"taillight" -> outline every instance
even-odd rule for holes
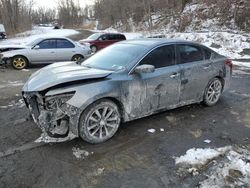
[[[227,59],[225,63],[228,67],[229,66],[232,70],[233,67],[233,64],[231,59]]]

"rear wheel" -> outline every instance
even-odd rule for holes
[[[97,47],[93,45],[93,46],[90,47],[92,52],[95,53],[96,53],[98,49],[97,48]]]
[[[121,118],[119,110],[116,104],[113,102],[109,100],[104,99],[96,102],[89,106],[83,113],[80,118],[79,131],[80,137],[87,142],[95,144],[104,142],[114,136],[118,129],[121,121]]]
[[[72,58],[72,62],[73,61],[79,62],[83,60],[85,58],[81,55],[77,54],[76,56],[75,54]]]
[[[205,105],[210,106],[211,106],[215,105],[218,101],[221,95],[223,87],[223,85],[220,79],[216,78],[215,78],[211,80],[208,85],[205,91],[204,96],[204,101],[203,101]]]
[[[28,61],[25,57],[21,56],[17,56],[13,57],[13,58],[11,62],[13,68],[19,70],[25,69],[28,65]]]

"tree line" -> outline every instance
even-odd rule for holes
[[[58,6],[54,9],[37,8],[35,5],[34,0],[0,0],[0,23],[4,24],[8,34],[13,34],[31,29],[33,24],[58,22],[57,23],[66,27],[77,27],[81,25],[85,19],[87,19],[89,12],[94,13],[94,17],[99,23],[100,28],[103,29],[114,25],[118,26],[120,25],[122,30],[131,30],[140,23],[146,23],[147,25],[145,29],[154,29],[160,26],[155,25],[155,20],[164,25],[169,23],[171,19],[180,21],[177,30],[182,31],[189,25],[195,16],[204,20],[210,18],[219,17],[222,23],[233,22],[241,29],[250,31],[250,0],[179,0],[95,0],[95,3],[93,7],[89,6],[84,8],[84,9],[80,6],[79,1],[71,0],[58,0]],[[204,3],[209,7],[213,7],[204,12],[202,10],[194,15],[195,14],[188,15],[182,14],[186,5],[191,2],[196,3]]]
[[[33,24],[48,23],[52,23],[54,22],[64,26],[65,27],[76,27],[82,24],[85,17],[85,13],[84,9],[80,6],[79,2],[72,0],[59,0],[56,9],[51,9],[39,8],[35,7],[34,0],[0,0],[0,24],[4,24],[6,30],[9,35],[25,31],[31,29]]]
[[[157,19],[163,23],[167,24],[170,19],[179,20],[179,25],[177,30],[181,31],[186,29],[184,28],[189,25],[194,17],[194,16],[200,18],[204,20],[209,18],[209,19],[217,17],[221,20],[221,23],[230,22],[233,20],[237,26],[241,29],[246,30],[250,30],[250,0],[202,0],[204,1],[196,0],[125,0],[96,0],[94,7],[95,16],[99,21],[101,28],[106,28],[113,25],[122,25],[122,29],[131,30],[131,26],[130,22],[133,21],[134,25],[137,25],[142,22],[147,23],[147,29],[152,29],[154,24],[154,19],[153,21],[155,15],[161,15]],[[203,12],[202,10],[195,15],[189,15],[189,17],[183,16],[183,11],[187,3],[203,3],[209,7],[210,6],[209,10]]]

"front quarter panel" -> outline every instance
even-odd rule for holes
[[[52,90],[46,93],[46,96],[51,96],[56,95],[62,93],[66,93],[71,91],[75,91],[75,94],[67,103],[73,106],[82,110],[83,110],[88,106],[94,102],[100,99],[109,97],[110,98],[116,98],[118,101],[120,97],[120,90],[119,83],[108,78],[105,78],[107,79],[99,80],[99,79],[95,81],[96,80],[90,81],[91,82],[85,84],[85,83],[58,89]]]

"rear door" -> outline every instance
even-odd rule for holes
[[[181,68],[181,88],[180,99],[181,103],[189,103],[196,102],[202,100],[204,91],[209,81],[213,76],[214,72],[213,69],[212,62],[210,59],[209,55],[205,55],[203,48],[197,45],[189,44],[178,44],[177,47],[177,51],[179,59],[179,61],[178,62]]]
[[[56,40],[54,39],[46,39],[35,45],[40,47],[38,48],[32,48],[29,52],[29,58],[31,62],[48,63],[54,62],[57,61],[56,48]]]
[[[55,40],[57,41],[57,50],[56,48],[57,61],[70,61],[75,54],[76,54],[76,49],[74,48],[76,48],[74,44],[68,40],[64,39],[59,39]]]
[[[159,47],[158,47],[148,54],[140,63],[140,65],[149,64],[155,66],[155,71],[152,73],[145,73],[141,74],[141,78],[146,84],[147,91],[146,92],[148,102],[147,105],[148,112],[155,111],[166,108],[172,108],[179,103],[180,79],[180,66],[176,65],[175,58],[175,45],[164,45]]]

